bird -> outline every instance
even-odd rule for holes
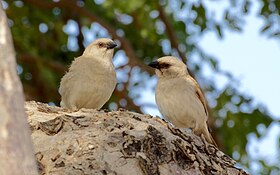
[[[188,128],[192,130],[195,134],[201,137],[203,135],[206,141],[216,146],[217,146],[215,142],[208,129],[207,121],[208,119],[208,112],[205,99],[201,90],[196,80],[188,73],[187,66],[182,61],[175,57],[171,56],[164,56],[154,61],[149,64],[150,67],[155,68],[155,73],[158,77],[158,81],[156,86],[155,95],[156,103],[164,119],[172,123],[175,127],[182,128]]]
[[[99,109],[108,101],[112,94],[116,86],[117,82],[115,70],[112,61],[114,49],[117,45],[113,40],[106,38],[101,38],[95,40],[86,47],[82,55],[74,59],[68,71],[62,78],[60,83],[59,92],[61,96],[61,100],[60,105],[65,108],[76,110],[83,108],[92,109]]]

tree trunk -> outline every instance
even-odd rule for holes
[[[45,104],[33,102],[27,102],[26,107],[29,123],[32,130],[32,136],[34,143],[36,152],[36,156],[40,169],[40,174],[61,174],[74,175],[91,174],[102,175],[106,174],[115,175],[177,175],[228,174],[232,175],[243,174],[247,174],[242,170],[234,167],[235,161],[220,151],[197,136],[191,133],[183,132],[173,127],[159,118],[127,111],[123,110],[109,112],[85,109],[77,111],[72,111],[56,107],[51,107]]]
[[[22,91],[22,87],[18,77],[16,71],[15,55],[10,32],[9,28],[7,24],[7,19],[3,9],[2,8],[2,1],[0,1],[0,83],[0,152],[0,175],[32,175],[37,173],[33,149],[31,140],[30,135],[30,131],[26,120],[26,116],[24,108],[24,99]]]

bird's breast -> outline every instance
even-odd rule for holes
[[[187,127],[191,128],[195,121],[200,120],[205,120],[206,118],[203,107],[194,92],[195,92],[191,84],[188,84],[186,81],[178,79],[172,79],[170,80],[159,80],[156,89],[156,102],[160,111],[165,118],[176,126],[179,127]]]

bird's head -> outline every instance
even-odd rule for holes
[[[107,58],[112,59],[114,51],[114,49],[117,45],[114,41],[108,38],[101,38],[94,41],[86,47],[86,48],[83,54],[84,55],[88,57],[92,57],[96,58],[105,59]]]
[[[164,56],[166,57],[162,57],[150,63],[149,66],[155,68],[156,70],[156,74],[159,78],[164,77],[169,78],[176,77],[188,74],[187,68],[185,64],[182,61],[175,57],[171,56]]]

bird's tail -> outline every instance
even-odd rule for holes
[[[212,144],[217,147],[218,147],[214,139],[210,133],[210,132],[208,128],[208,127],[206,123],[206,127],[203,128],[205,128],[202,133],[206,140],[208,142]]]
[[[211,132],[208,132],[209,136],[209,140],[211,140],[210,144],[211,142],[214,146],[218,148],[218,147],[214,139],[210,133]]]

